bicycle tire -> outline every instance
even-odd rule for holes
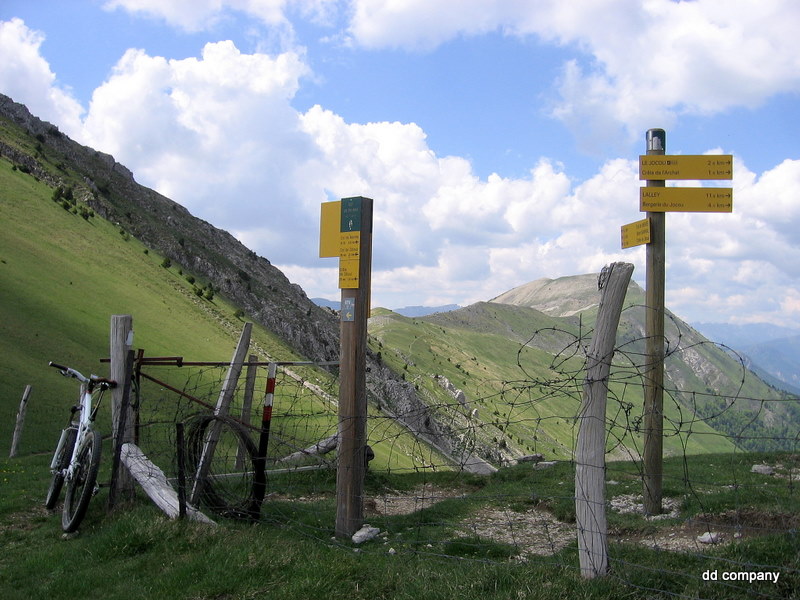
[[[99,470],[102,438],[98,431],[90,430],[87,435],[76,459],[75,470],[72,477],[67,483],[66,493],[62,515],[62,529],[68,533],[76,531],[85,516],[89,502],[94,492],[95,484]]]
[[[74,426],[67,429],[67,436],[65,442],[60,451],[57,448],[58,456],[55,462],[56,468],[53,474],[47,493],[45,501],[45,507],[52,510],[57,504],[64,481],[64,470],[68,467],[72,454],[77,434],[77,430]]]

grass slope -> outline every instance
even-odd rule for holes
[[[135,331],[134,348],[145,348],[147,356],[184,356],[187,360],[226,361],[232,356],[243,322],[236,316],[238,309],[217,292],[211,300],[198,297],[196,291],[203,281],[188,282],[192,274],[162,267],[163,257],[146,249],[137,240],[98,216],[82,219],[79,206],[67,209],[52,200],[54,190],[0,159],[0,254],[0,356],[0,422],[8,424],[0,439],[0,453],[8,453],[16,411],[25,385],[32,384],[20,454],[51,451],[77,392],[74,380],[65,380],[46,365],[50,359],[83,371],[104,374],[108,368],[99,361],[108,355],[109,318],[114,314],[133,314]],[[427,450],[403,428],[384,418],[375,422],[371,435],[376,467],[411,468]],[[304,423],[308,439],[297,439],[298,443],[316,443],[318,432],[336,430],[335,408],[295,386],[288,392],[293,411],[314,416],[307,419],[317,422],[313,428]],[[274,334],[255,325],[251,347],[263,350],[262,359],[303,360]],[[336,395],[336,381],[325,372],[304,370],[304,376],[324,379],[324,387]],[[276,430],[280,428],[280,389],[276,401]],[[101,416],[101,432],[110,432],[109,419]]]
[[[579,412],[582,382],[580,378],[549,387],[536,385],[536,381],[551,381],[558,377],[556,367],[576,372],[583,366],[579,357],[559,358],[553,356],[574,341],[580,330],[577,319],[552,317],[532,308],[493,303],[479,303],[456,311],[412,320],[384,310],[371,319],[370,333],[374,340],[374,350],[395,369],[404,370],[407,379],[413,381],[439,410],[442,420],[475,432],[482,441],[503,451],[512,449],[518,454],[540,452],[551,458],[566,458],[572,455],[577,433],[574,416]],[[642,387],[619,382],[612,384],[607,416],[616,423],[608,435],[608,449],[615,450],[620,440],[630,449],[641,448],[641,439],[630,431],[631,423],[623,412],[629,409],[634,419],[642,404]],[[665,453],[672,454],[732,451],[733,444],[703,423],[696,423],[690,436],[672,436],[665,439]],[[467,406],[459,405],[437,380],[436,375],[445,377],[466,394]],[[666,418],[680,421],[680,406],[665,401]],[[478,416],[468,417],[475,408]],[[618,449],[615,457],[626,455]]]
[[[106,368],[99,360],[108,355],[108,334],[111,314],[133,314],[136,348],[145,348],[148,355],[182,355],[197,360],[229,360],[237,341],[241,322],[234,317],[235,308],[218,296],[212,301],[198,299],[188,281],[175,270],[161,267],[162,258],[99,217],[84,219],[51,200],[53,190],[18,170],[12,170],[10,163],[0,160],[0,219],[4,224],[0,236],[0,351],[4,357],[0,371],[0,408],[3,422],[11,422],[24,385],[31,384],[33,389],[21,452],[49,450],[52,434],[39,439],[43,428],[51,430],[60,425],[75,394],[74,386],[46,367],[48,359],[68,364],[86,372],[103,373]],[[293,355],[275,336],[257,327],[254,339],[269,352],[281,357]]]

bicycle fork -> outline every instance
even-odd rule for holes
[[[63,429],[54,455],[50,465],[51,472],[54,472],[60,469],[59,461],[62,452],[67,443],[71,431],[77,431],[77,426],[73,425]],[[72,455],[74,455],[74,447],[73,449]],[[72,456],[70,456],[70,461],[71,463]]]

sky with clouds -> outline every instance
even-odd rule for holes
[[[665,128],[669,154],[725,153],[734,155],[733,183],[681,182],[677,185],[733,185],[733,214],[667,214],[667,306],[691,322],[771,322],[800,328],[800,4],[795,0],[117,0],[1,0],[0,15],[0,90],[82,143],[111,154],[134,172],[135,179],[186,206],[192,213],[228,231],[279,267],[311,296],[338,298],[336,259],[318,257],[320,202],[362,194],[375,200],[373,306],[470,304],[539,278],[595,272],[614,260],[634,262],[636,281],[645,281],[645,247],[620,250],[620,226],[638,219],[638,155],[644,153],[646,129]]]

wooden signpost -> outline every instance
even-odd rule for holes
[[[706,187],[666,187],[666,180],[732,180],[733,161],[731,155],[666,155],[666,132],[662,129],[651,129],[646,132],[647,154],[639,157],[639,179],[647,182],[645,187],[640,188],[640,210],[647,213],[646,219],[622,227],[622,249],[646,243],[646,365],[644,391],[644,414],[643,491],[645,511],[649,514],[659,514],[662,510],[663,415],[663,388],[665,345],[664,327],[665,255],[665,212],[732,212],[733,194],[731,188]],[[644,229],[649,229],[648,236],[644,235]]]
[[[320,257],[339,257],[339,285],[341,291],[340,332],[340,375],[337,484],[337,507],[335,531],[337,537],[350,537],[363,525],[363,505],[364,477],[366,470],[366,431],[367,409],[366,375],[367,327],[370,307],[371,261],[373,208],[373,200],[362,196],[321,204]]]

